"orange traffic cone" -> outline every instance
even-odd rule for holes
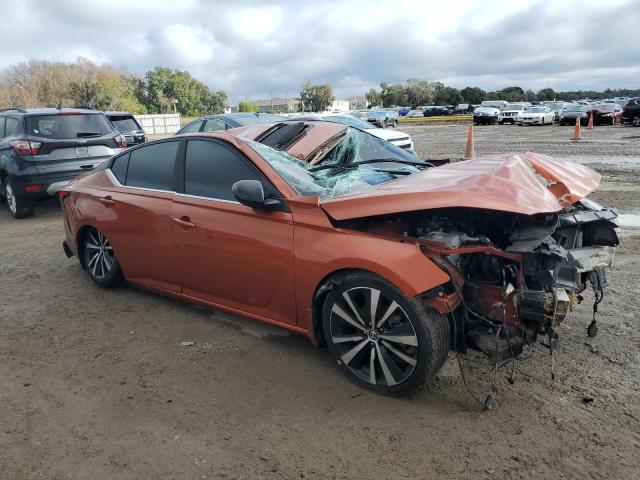
[[[588,119],[588,124],[587,128],[589,129],[593,129],[594,125],[594,117],[593,112],[590,112],[589,121]]]
[[[572,139],[576,141],[581,139],[581,127],[580,118],[579,116],[576,118],[576,122]]]
[[[475,157],[474,145],[473,126],[474,125],[470,125],[468,131],[466,145],[464,158],[467,159],[471,159]]]

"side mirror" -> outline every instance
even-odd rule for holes
[[[232,191],[236,199],[242,204],[250,207],[254,209],[264,209],[275,208],[281,204],[280,200],[274,199],[265,199],[264,189],[262,183],[256,180],[242,180],[235,182],[232,186]]]

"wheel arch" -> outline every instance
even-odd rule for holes
[[[97,228],[90,224],[86,224],[79,228],[76,234],[76,248],[79,261],[83,269],[86,269],[85,261],[84,256],[84,240],[87,234],[92,230],[97,230]]]
[[[326,346],[326,338],[325,340],[322,324],[322,314],[325,301],[327,296],[335,286],[346,280],[354,274],[362,274],[383,280],[391,284],[406,295],[406,289],[393,280],[389,275],[385,275],[370,269],[352,267],[354,268],[341,268],[333,271],[325,275],[316,287],[311,302],[312,339],[317,347],[322,348]],[[425,292],[419,292],[418,296],[423,294]]]

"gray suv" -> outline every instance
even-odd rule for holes
[[[127,146],[126,137],[116,130],[102,112],[78,108],[53,108],[31,109],[11,108],[0,110],[0,197],[4,197],[10,212],[16,218],[28,217],[33,213],[35,200],[53,195],[80,174],[92,171],[110,157]]]

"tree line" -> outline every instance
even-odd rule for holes
[[[0,108],[17,107],[27,108],[38,107],[87,107],[103,110],[121,110],[136,113],[164,113],[176,111],[188,117],[223,112],[227,101],[227,95],[222,91],[213,92],[203,83],[195,79],[187,72],[159,66],[147,72],[141,77],[121,71],[109,65],[98,65],[84,58],[79,58],[74,62],[55,62],[35,60],[10,66],[0,72]]]
[[[192,77],[189,72],[159,66],[141,76],[130,74],[108,65],[98,65],[84,58],[79,58],[74,62],[56,62],[35,60],[10,66],[0,72],[0,108],[17,107],[54,107],[61,106],[88,107],[104,110],[122,110],[134,113],[164,113],[176,111],[185,116],[197,116],[223,112],[227,102],[227,94],[222,91],[213,91],[202,82]],[[514,86],[495,91],[486,91],[477,87],[454,88],[437,81],[433,82],[414,78],[400,83],[380,82],[380,89],[372,88],[364,95],[372,106],[409,106],[413,108],[422,105],[456,105],[460,103],[478,104],[485,100],[505,100],[511,102],[553,100],[568,101],[586,98],[597,99],[625,96],[634,97],[640,96],[640,89],[607,89],[603,91],[573,91],[557,92],[550,88],[545,88],[536,92]],[[307,81],[302,85],[299,96],[301,111],[323,111],[330,107],[335,98],[330,84],[313,84]],[[256,111],[257,107],[249,101],[239,103],[239,111]]]
[[[462,103],[478,104],[486,100],[504,100],[509,102],[554,100],[563,101],[571,101],[587,98],[595,100],[620,96],[640,97],[640,89],[607,89],[603,91],[573,91],[557,92],[550,88],[545,88],[538,91],[526,90],[518,86],[507,87],[496,91],[486,91],[477,87],[467,87],[460,90],[445,85],[440,82],[433,82],[417,79],[410,79],[405,82],[392,84],[382,82],[379,89],[372,88],[364,95],[371,105],[388,107],[397,106],[409,106],[413,108],[422,105],[456,105]]]

